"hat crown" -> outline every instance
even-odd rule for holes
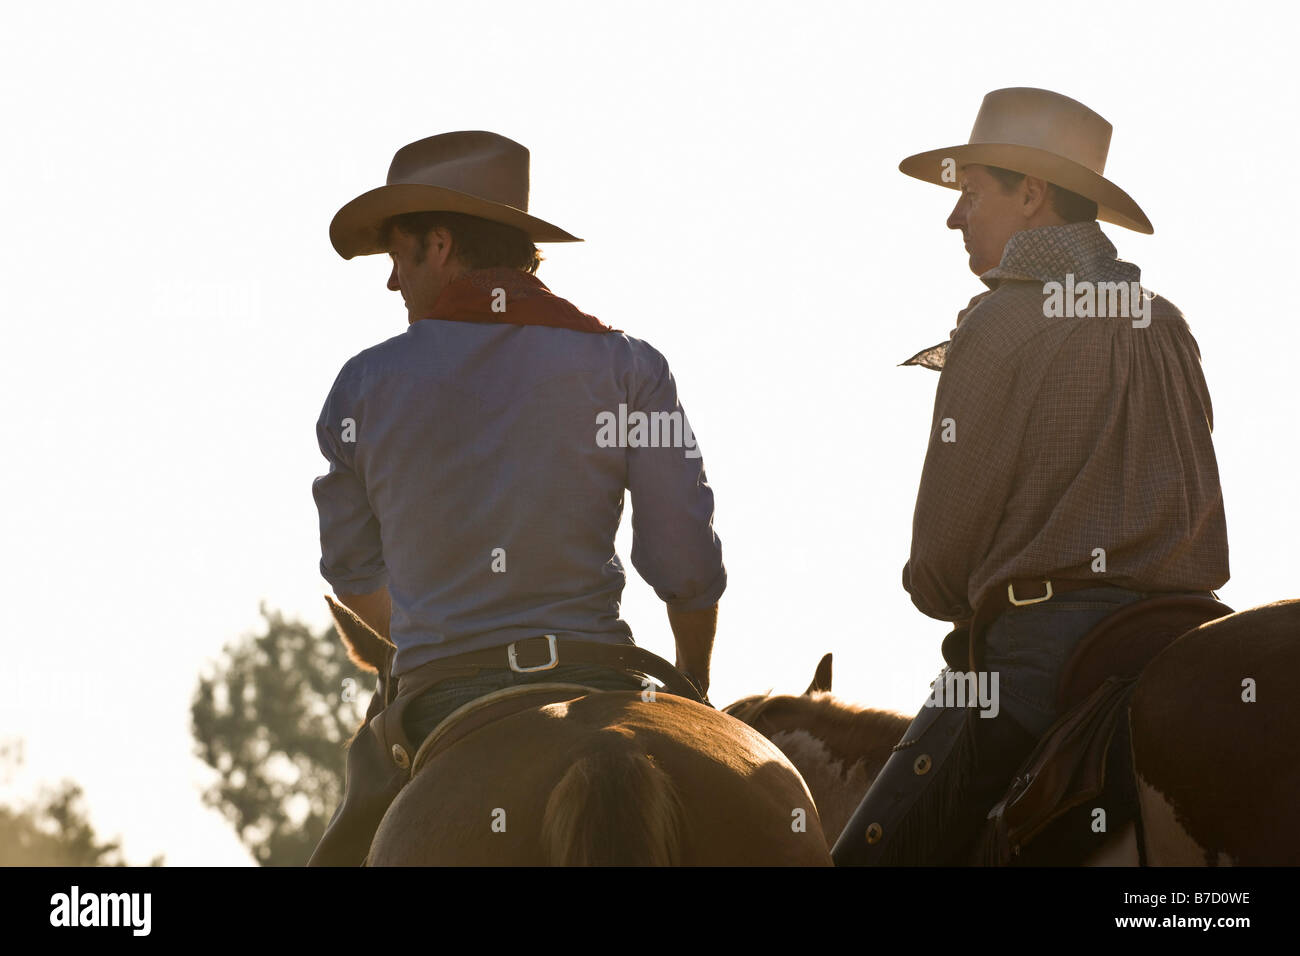
[[[529,151],[522,145],[501,135],[485,131],[459,131],[432,136],[404,146],[394,156],[387,178],[387,185],[410,184],[436,186],[527,211],[529,192]]]
[[[1009,88],[990,92],[984,98],[969,139],[969,144],[1005,144],[1030,147],[1054,153],[1081,165],[1099,175],[1103,175],[1113,126],[1101,116],[1078,101],[1051,91],[1032,88]]]

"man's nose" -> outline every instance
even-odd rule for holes
[[[949,229],[964,229],[966,220],[964,204],[965,196],[959,198],[948,218],[946,224]]]
[[[387,288],[392,291],[400,291],[400,285],[398,281],[398,272],[395,263],[387,283]]]

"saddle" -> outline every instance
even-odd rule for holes
[[[454,711],[435,726],[424,739],[411,763],[410,773],[413,778],[425,765],[454,744],[482,728],[523,710],[571,700],[590,693],[599,693],[600,689],[578,684],[553,682],[507,687],[472,700]]]
[[[992,826],[982,852],[987,865],[1007,865],[1024,847],[1069,812],[1106,793],[1123,794],[1133,781],[1114,779],[1117,773],[1129,774],[1126,712],[1131,692],[1145,666],[1184,633],[1208,621],[1233,613],[1231,608],[1206,595],[1169,594],[1148,598],[1129,605],[1106,617],[1079,642],[1062,672],[1057,695],[1059,717],[1024,763],[1005,797],[988,813]],[[1112,813],[1107,827],[1119,822]]]

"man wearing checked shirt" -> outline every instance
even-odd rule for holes
[[[1166,298],[1138,292],[1139,268],[1120,259],[1097,219],[1147,234],[1153,231],[1145,214],[1125,192],[1102,176],[1111,135],[1111,124],[1079,102],[1051,91],[1013,87],[986,95],[968,143],[910,156],[899,167],[905,174],[961,192],[946,225],[961,232],[971,271],[988,287],[960,313],[950,341],[920,352],[907,362],[940,371],[903,585],[922,614],[958,625],[950,636],[974,641],[945,641],[946,669],[936,686],[969,667],[968,647],[980,653],[982,687],[996,697],[978,712],[934,696],[909,727],[834,846],[836,864],[968,863],[972,840],[1024,757],[1058,717],[1055,692],[1070,653],[1084,635],[1110,614],[1149,595],[1175,593],[1209,595],[1229,579],[1223,496],[1211,437],[1212,409],[1197,345],[1182,314]]]

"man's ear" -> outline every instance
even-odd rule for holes
[[[1041,211],[1050,210],[1050,185],[1043,179],[1027,175],[1022,181],[1021,186],[1023,193],[1022,213],[1026,219],[1031,219],[1038,215]]]
[[[448,263],[455,257],[455,241],[450,231],[444,226],[436,226],[426,234],[426,248],[425,257],[441,268],[445,268]]]

